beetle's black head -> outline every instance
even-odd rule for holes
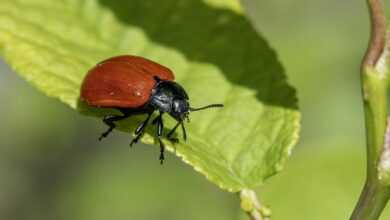
[[[214,104],[199,108],[191,108],[189,104],[189,99],[187,94],[182,86],[175,82],[171,81],[162,80],[155,76],[156,83],[157,81],[156,86],[153,88],[151,98],[149,102],[151,106],[152,106],[162,112],[166,112],[170,114],[175,119],[180,122],[187,118],[188,119],[189,111],[195,111],[202,110],[207,108],[216,107],[222,107],[222,104]]]
[[[176,119],[176,120],[181,121],[188,117],[189,113],[189,109],[190,109],[188,101],[184,99],[174,99],[172,105],[172,111],[171,109],[170,115]]]
[[[152,106],[162,112],[166,112],[170,114],[174,118],[178,121],[182,121],[189,116],[188,115],[190,109],[188,101],[188,96],[184,89],[176,82],[163,80],[156,78],[157,83],[155,87],[153,88],[150,103]]]

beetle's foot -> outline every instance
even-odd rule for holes
[[[174,143],[179,143],[179,139],[177,138],[168,138],[168,140]]]
[[[131,147],[138,142],[138,139],[134,138],[130,143],[129,146]]]
[[[159,158],[161,166],[163,163],[165,158],[164,154],[165,150],[165,147],[161,139],[160,138],[159,136],[158,141],[159,139],[160,149],[160,154]]]
[[[105,138],[107,137],[110,132],[106,132],[102,133],[100,137],[97,139],[100,141]]]
[[[142,135],[142,133],[139,134],[133,139],[132,140],[130,143],[130,147],[131,147],[135,144],[138,143],[138,142]]]
[[[160,152],[159,161],[160,159],[160,164],[162,165],[164,161],[165,158],[164,153],[165,152]]]

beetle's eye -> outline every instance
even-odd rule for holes
[[[188,111],[188,103],[184,100],[175,99],[173,102],[173,111],[177,113],[184,113]]]
[[[179,100],[174,100],[173,103],[173,108],[174,112],[180,112],[180,104]]]

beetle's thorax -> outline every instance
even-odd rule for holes
[[[188,96],[184,89],[177,83],[172,81],[160,80],[162,81],[158,81],[152,91],[149,103],[152,107],[162,112],[166,112],[170,114],[174,118],[179,121],[183,120],[187,116],[189,111]]]

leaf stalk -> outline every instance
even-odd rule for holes
[[[245,211],[251,220],[270,220],[270,217],[271,213],[270,209],[263,205],[261,203],[257,197],[255,191],[248,189],[244,189],[240,191],[241,207],[242,210]]]

